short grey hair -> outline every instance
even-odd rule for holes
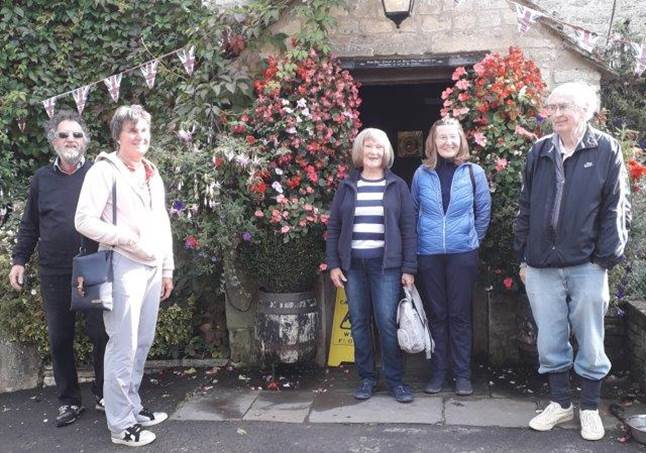
[[[368,138],[383,146],[384,150],[383,164],[384,168],[391,168],[394,162],[394,151],[386,133],[380,129],[372,128],[365,128],[357,135],[353,143],[352,152],[352,161],[355,168],[363,167],[363,147],[364,143]]]
[[[84,135],[86,146],[90,141],[90,136],[86,124],[82,118],[77,112],[69,110],[59,110],[45,124],[45,131],[47,139],[51,144],[57,137],[57,130],[60,123],[64,121],[72,121],[78,123],[82,130]]]
[[[150,125],[151,121],[151,114],[146,111],[141,105],[120,106],[115,112],[110,122],[111,135],[114,141],[118,144],[118,139],[123,129],[125,123],[130,122],[135,123],[142,120]]]
[[[571,99],[574,105],[582,109],[584,113],[584,118],[586,122],[592,119],[594,115],[599,109],[599,97],[594,87],[586,83],[580,82],[568,82],[555,87],[552,91],[547,100],[548,105],[553,97],[565,97]]]

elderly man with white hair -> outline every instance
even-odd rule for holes
[[[551,403],[529,423],[530,428],[547,432],[557,424],[574,419],[574,411],[570,396],[570,368],[579,377],[581,390],[579,413],[582,437],[587,440],[599,440],[606,434],[598,412],[602,379],[609,373],[611,364],[604,350],[604,316],[609,303],[608,270],[621,260],[627,240],[630,216],[626,172],[619,143],[607,134],[592,127],[589,123],[598,105],[596,93],[590,86],[579,83],[566,83],[555,88],[546,102],[554,133],[542,138],[533,145],[527,157],[515,230],[514,246],[521,260],[520,275],[525,284],[533,315],[538,328],[539,373],[548,375]],[[572,331],[579,347],[575,356],[570,341]]]

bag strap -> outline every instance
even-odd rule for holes
[[[116,193],[117,195],[116,188],[116,178],[113,183],[112,190],[112,221],[113,225],[117,225],[117,200]],[[83,235],[81,235],[81,240],[79,252],[80,255],[85,255],[87,251],[87,238]]]
[[[474,221],[476,217],[476,183],[473,171],[472,166],[471,164],[467,164],[467,166],[472,186],[473,198],[473,203]]]

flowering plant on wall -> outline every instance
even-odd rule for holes
[[[508,289],[517,287],[517,268],[516,259],[512,250],[513,225],[521,182],[521,173],[527,152],[539,133],[543,117],[540,112],[545,87],[539,69],[533,61],[525,57],[519,48],[511,47],[507,56],[492,52],[469,70],[459,66],[451,76],[455,84],[442,92],[443,107],[440,113],[444,116],[451,116],[460,120],[467,134],[473,160],[484,168],[488,176],[493,204],[491,223],[487,237],[481,247],[481,254],[495,286]]]
[[[262,78],[255,82],[256,101],[250,110],[231,123],[231,131],[245,137],[248,143],[258,147],[258,154],[269,161],[269,166],[255,173],[255,184],[250,187],[256,203],[254,214],[260,226],[283,235],[285,241],[308,232],[311,227],[327,223],[326,210],[338,184],[348,174],[351,145],[360,125],[358,108],[360,103],[357,85],[348,72],[342,69],[334,58],[320,56],[315,50],[310,50],[305,59],[297,59],[291,54],[281,58],[269,57]]]

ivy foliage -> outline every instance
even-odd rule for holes
[[[148,2],[131,2],[120,0],[78,0],[72,1],[26,0],[19,2],[3,1],[0,5],[0,36],[7,37],[0,42],[0,163],[12,164],[10,169],[1,165],[2,187],[5,194],[20,193],[26,188],[25,179],[51,155],[42,129],[47,117],[40,101],[116,73],[186,44],[198,18],[207,14],[200,0],[166,0],[152,5]],[[156,116],[165,118],[177,95],[178,82],[183,76],[180,62],[167,59],[160,63],[155,89],[149,90],[140,74],[132,73],[122,79],[120,102],[141,103]],[[115,107],[103,83],[92,87],[84,113],[93,137],[92,152],[110,143],[107,124]],[[56,108],[76,108],[72,95],[57,100]],[[25,133],[19,130],[18,121],[22,117],[26,122]],[[156,125],[162,125],[167,121],[157,121]],[[14,177],[4,178],[7,172]]]
[[[619,75],[615,77],[607,77],[602,80],[601,98],[601,104],[608,112],[608,117],[610,125],[617,129],[629,129],[637,132],[637,141],[642,149],[646,148],[646,74],[639,75],[635,74],[635,65],[636,51],[628,42],[642,42],[645,35],[634,32],[629,19],[618,25],[615,31],[621,39],[613,43],[606,51],[605,57],[611,66]]]

